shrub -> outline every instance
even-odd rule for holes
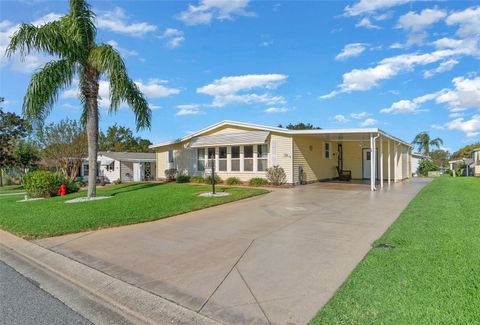
[[[190,178],[190,182],[193,183],[205,183],[205,178],[201,176],[193,176]]]
[[[80,185],[80,183],[78,182],[71,182],[65,181],[64,184],[66,185],[67,189],[67,194],[71,193],[78,192]]]
[[[267,173],[266,176],[269,182],[273,185],[278,186],[286,183],[286,174],[283,168],[277,165],[278,166],[274,166],[267,169]]]
[[[23,180],[23,186],[28,195],[32,197],[49,197],[57,195],[57,191],[62,183],[66,183],[63,176],[59,173],[52,172],[48,171],[34,171],[28,173],[24,175]]]
[[[205,183],[208,184],[212,184],[212,180],[213,180],[211,176],[209,176],[205,178]],[[220,177],[216,175],[215,178],[215,184],[218,184],[223,182],[223,181]]]
[[[269,184],[268,180],[264,178],[257,177],[255,178],[250,179],[249,184],[251,186],[264,186]]]
[[[225,180],[225,184],[230,185],[237,185],[242,184],[242,181],[237,177],[230,177]]]
[[[456,177],[457,176],[462,176],[462,169],[460,167],[456,167],[455,170]]]
[[[174,168],[170,168],[165,170],[165,176],[167,181],[174,181],[176,179],[178,172],[178,170]]]
[[[444,174],[449,174],[447,175],[453,176],[453,173],[451,169],[446,169],[448,170],[445,170]]]
[[[429,171],[435,171],[438,169],[436,165],[431,161],[426,159],[422,159],[419,164],[418,171],[419,169],[419,174],[424,175],[422,176],[427,176]]]
[[[176,181],[178,183],[189,183],[191,178],[190,176],[186,175],[179,175],[181,176],[177,176]]]

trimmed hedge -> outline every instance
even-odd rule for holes
[[[191,177],[187,175],[179,175],[181,176],[177,176],[176,181],[178,183],[189,183],[191,179]]]
[[[238,185],[242,184],[242,181],[237,177],[230,177],[225,180],[225,184],[230,185]]]
[[[249,185],[252,186],[264,186],[269,184],[268,180],[264,178],[257,177],[249,180]]]
[[[27,194],[32,197],[48,197],[57,196],[59,187],[63,184],[65,184],[67,188],[67,193],[72,193],[78,191],[78,184],[76,183],[68,182],[61,173],[46,171],[39,170],[35,171],[29,172],[25,174],[22,180],[23,186]]]
[[[190,178],[190,182],[193,183],[201,183],[201,184],[205,183],[205,178],[201,176],[193,176],[191,177]]]
[[[208,184],[212,184],[213,179],[211,178],[213,177],[209,176],[205,178],[205,183]],[[223,181],[220,177],[216,175],[215,178],[215,184],[218,184],[223,182]]]

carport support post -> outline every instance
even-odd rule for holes
[[[383,158],[384,160],[383,153],[383,138],[381,137],[379,138],[380,154],[380,187],[383,188],[384,184],[383,165]]]
[[[375,186],[374,181],[375,183],[375,177],[374,173],[375,173],[374,165],[375,161],[375,157],[374,152],[375,152],[374,143],[374,138],[372,134],[370,136],[370,179],[371,191],[373,191],[375,190]]]
[[[387,141],[388,155],[387,167],[388,185],[392,184],[391,183],[391,155],[390,144],[390,140],[388,139]]]
[[[397,182],[397,167],[398,151],[398,147],[397,143],[394,142],[394,182]]]

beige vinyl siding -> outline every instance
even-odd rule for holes
[[[287,179],[287,183],[292,184],[294,181],[293,163],[293,159],[294,155],[292,150],[293,148],[293,141],[291,136],[272,132],[270,136],[269,161],[268,166],[270,167],[275,164],[283,168],[286,174]]]
[[[324,155],[323,144],[326,142],[317,137],[309,136],[294,136],[293,141],[293,166],[294,182],[298,183],[300,179],[300,167],[303,168],[305,178],[304,180],[308,182],[317,181],[323,179],[328,179],[336,177],[337,173],[335,168],[337,165],[337,142],[326,141],[331,144],[330,151],[331,151],[329,159],[325,158]]]

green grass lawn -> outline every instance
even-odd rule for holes
[[[158,183],[131,183],[127,184],[108,186],[97,190],[97,196],[113,196],[113,198],[82,203],[67,204],[63,201],[74,198],[86,196],[86,191],[82,191],[62,197],[57,197],[28,202],[17,202],[23,196],[0,196],[0,228],[27,238],[54,236],[88,230],[136,223],[154,220],[233,201],[269,192],[262,189],[249,188],[219,187],[219,191],[227,191],[232,195],[221,197],[198,197],[197,194],[210,191],[212,187],[205,185],[196,186],[194,185],[170,183],[166,184]]]
[[[4,186],[0,187],[0,194],[8,194],[18,192],[22,192],[24,191],[22,185],[7,185],[9,186]]]
[[[311,322],[311,324],[477,324],[480,320],[480,179],[471,177],[440,177],[425,187],[412,201],[397,220],[375,244],[388,243],[395,248],[373,248],[353,272],[349,278]]]

